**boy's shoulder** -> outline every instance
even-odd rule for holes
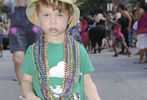
[[[26,52],[27,52],[31,53],[33,49],[33,48],[36,43],[32,43],[34,44],[29,45]]]

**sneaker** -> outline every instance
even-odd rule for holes
[[[135,61],[134,64],[142,64],[143,62],[143,60],[137,60],[139,61]]]
[[[125,54],[123,53],[125,52],[121,51],[117,54]]]
[[[132,57],[132,53],[130,53],[129,52],[128,57]]]
[[[16,78],[13,78],[13,81],[18,81],[18,78],[14,77]]]
[[[118,57],[118,54],[115,54],[111,57]]]
[[[147,63],[147,59],[146,61],[143,62],[146,63]]]
[[[19,96],[20,99],[22,100],[26,100],[23,96]]]

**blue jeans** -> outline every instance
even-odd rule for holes
[[[133,42],[134,38],[135,30],[133,29],[131,29],[129,35],[129,42]]]

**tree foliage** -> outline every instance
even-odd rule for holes
[[[11,10],[6,6],[4,6],[0,4],[0,14],[3,13],[7,13]]]
[[[99,8],[106,8],[106,0],[79,0],[77,3],[83,2],[79,5],[78,5],[81,11],[81,15],[84,15],[88,13],[88,11],[91,11],[95,13]]]

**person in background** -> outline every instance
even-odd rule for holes
[[[11,12],[8,13],[9,22],[8,27],[9,35],[8,33],[9,40],[9,44],[10,50],[13,55],[13,60],[15,68],[16,78],[12,79],[14,80],[18,80],[20,84],[21,76],[20,69],[22,65],[24,60],[24,56],[27,48],[28,48],[28,46],[35,42],[40,36],[41,35],[40,28],[36,26],[29,22],[29,20],[27,19],[25,11],[26,11],[26,6],[32,1],[30,0],[0,0],[0,3],[9,7],[10,9],[11,7]]]
[[[134,22],[135,22],[135,18],[134,17],[135,13],[134,12],[136,11],[130,11],[129,14],[131,16],[132,22],[131,27],[128,38],[129,38],[129,45],[130,47],[134,47],[133,44],[135,31],[133,28]]]
[[[113,49],[115,53],[113,56],[113,57],[117,57],[118,56],[118,52],[116,48],[117,43],[120,43],[123,47],[124,45],[124,47],[127,51],[128,52],[128,56],[131,57],[132,55],[132,54],[129,49],[127,45],[126,45],[124,40],[124,36],[121,32],[121,29],[120,18],[115,20],[116,21],[112,21],[108,16],[106,16],[107,20],[114,26],[114,36],[115,38],[112,44]]]
[[[72,37],[74,39],[80,43],[82,43],[81,40],[81,24],[79,20],[78,23],[69,30],[70,34]]]
[[[81,36],[82,42],[85,48],[87,47],[87,43],[86,45],[87,41],[87,30],[86,32],[88,24],[86,20],[84,19],[87,19],[81,16],[80,18],[81,26]]]
[[[92,48],[90,38],[90,34],[89,30],[94,27],[94,16],[93,12],[89,10],[88,13],[87,17],[86,18],[87,23],[88,21],[87,32],[87,43],[88,49],[86,50],[90,51],[92,50]]]
[[[94,49],[94,53],[97,53],[97,49],[99,54],[100,53],[102,49],[101,46],[102,48],[102,41],[106,36],[106,28],[105,21],[106,23],[106,18],[104,18],[103,13],[104,13],[104,9],[98,9],[97,14],[95,20],[95,25],[96,23],[95,27],[91,28],[89,31],[89,35],[91,42],[92,48]],[[98,45],[98,50],[97,47],[97,43]]]
[[[143,62],[147,62],[147,58],[145,58],[145,61],[143,58],[145,54],[146,56],[147,52],[147,2],[144,1],[146,0],[141,0],[136,6],[137,12],[136,10],[136,15],[135,17],[138,22],[137,33],[137,47],[140,49],[139,53],[140,57],[139,60],[134,62],[136,64],[142,64]]]
[[[138,21],[135,21],[132,28],[134,31],[134,45],[136,48],[137,38],[137,33]]]
[[[126,43],[129,48],[129,38],[128,38],[131,28],[132,23],[132,19],[125,7],[125,6],[121,4],[118,6],[118,10],[121,14],[121,20],[120,18],[121,27],[121,32],[123,33],[125,40]],[[120,54],[124,54],[128,52],[124,52],[124,46],[122,46],[122,50],[118,53]]]
[[[3,48],[2,35],[2,26],[3,22],[2,24],[2,18],[0,16],[0,58],[2,58],[3,54],[2,56]]]

